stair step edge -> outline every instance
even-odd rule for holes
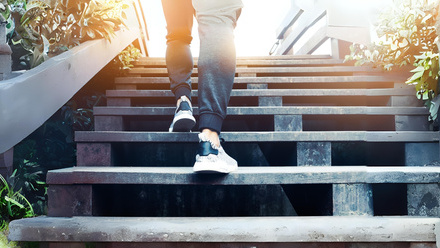
[[[293,131],[291,132],[222,132],[221,136],[228,142],[321,142],[352,142],[356,141],[361,142],[439,142],[439,133],[432,131],[340,131],[315,131],[311,132],[301,131]],[[137,132],[115,131],[81,131],[75,133],[75,141],[78,142],[167,142],[198,142],[198,137],[196,132],[179,133],[159,132]]]
[[[349,97],[356,96],[414,96],[414,89],[257,89],[259,90],[251,89],[238,89],[236,90],[232,90],[231,97],[253,97],[264,96],[268,97],[279,96],[314,96],[318,97],[339,96],[345,96]],[[107,97],[174,97],[173,93],[168,90],[107,90],[106,93]],[[193,89],[192,94],[193,98],[198,96],[198,91]]]
[[[229,242],[436,242],[435,227],[439,222],[439,218],[407,217],[334,217],[178,217],[174,218],[156,217],[133,217],[129,218],[113,217],[82,217],[64,218],[42,217],[12,221],[10,227],[9,239],[16,241],[73,242]]]
[[[337,106],[333,107],[325,106],[278,106],[276,107],[228,107],[228,115],[428,115],[429,113],[427,108],[423,107],[358,107],[351,106],[343,107]],[[134,115],[173,115],[175,111],[175,107],[111,107],[102,106],[104,107],[94,107],[94,115],[97,116],[101,115],[105,116]],[[193,107],[193,113],[198,116],[198,107]]]
[[[250,84],[283,83],[367,83],[388,82],[392,82],[389,77],[381,76],[370,76],[367,75],[363,76],[320,76],[312,77],[314,76],[292,77],[236,77],[234,80],[234,84]],[[152,83],[157,84],[169,84],[170,82],[168,77],[132,77],[126,76],[124,77],[117,77],[115,80],[115,84],[148,84]],[[193,84],[198,84],[198,77],[192,77],[191,80]]]
[[[355,184],[402,183],[421,183],[425,184],[432,183],[440,183],[440,167],[408,167],[404,166],[388,167],[344,166],[271,166],[253,167],[241,166],[238,170],[229,174],[197,174],[193,172],[191,167],[75,167],[49,171],[47,177],[47,184],[53,185],[96,184],[109,184],[180,185],[268,185],[291,184]]]

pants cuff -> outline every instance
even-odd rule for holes
[[[209,129],[218,133],[219,135],[221,132],[221,130],[223,122],[223,118],[215,114],[207,113],[203,114],[201,114],[199,118],[199,131],[201,131],[204,129]]]
[[[176,101],[179,99],[180,99],[180,97],[184,95],[187,96],[190,101],[191,101],[191,89],[188,88],[183,86],[184,87],[180,87],[175,90],[174,93]]]

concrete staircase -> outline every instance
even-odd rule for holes
[[[49,200],[48,216],[14,221],[10,226],[10,240],[46,242],[51,247],[85,247],[86,243],[94,243],[96,247],[345,247],[436,247],[440,209],[440,168],[435,167],[439,158],[439,132],[429,131],[426,109],[415,99],[413,87],[404,85],[405,74],[383,73],[367,67],[356,67],[328,57],[307,55],[238,58],[235,83],[222,136],[225,150],[239,162],[239,171],[228,175],[199,175],[192,172],[198,133],[167,133],[175,109],[173,97],[169,89],[164,59],[142,58],[127,76],[115,79],[115,89],[107,91],[107,107],[95,107],[95,132],[76,132],[78,166],[49,172],[47,177]],[[197,69],[194,69],[193,102],[197,103]]]

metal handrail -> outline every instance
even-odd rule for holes
[[[277,30],[277,39],[280,41],[277,50],[272,54],[279,55],[293,54],[298,55],[311,54],[322,44],[328,39],[345,41],[365,44],[369,42],[370,38],[369,24],[365,20],[358,21],[359,17],[355,16],[356,13],[350,13],[350,15],[343,15],[340,13],[342,10],[332,5],[342,5],[346,7],[359,8],[362,6],[356,6],[348,0],[342,0],[332,1],[331,4],[325,1],[316,1],[311,7],[305,4],[301,7],[301,0],[292,0],[291,9]],[[332,42],[332,45],[339,44],[336,42]],[[332,48],[335,52],[337,48]],[[363,10],[358,10],[360,11],[368,12]],[[309,36],[305,34],[309,32]]]

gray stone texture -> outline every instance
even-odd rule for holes
[[[94,119],[94,130],[97,131],[123,131],[125,130],[124,125],[124,120],[122,116],[96,116],[95,114]]]
[[[397,115],[399,116],[395,116],[395,130],[398,131],[429,131],[429,126],[428,117],[426,116],[401,116]]]
[[[89,216],[92,215],[92,204],[93,198],[91,185],[50,185],[48,189],[48,216],[55,217]]]
[[[333,214],[339,216],[361,215],[365,215],[370,216],[374,215],[373,204],[373,196],[372,185],[368,184],[333,184]]]
[[[113,164],[112,159],[112,145],[109,143],[77,143],[77,166],[110,166]]]
[[[281,106],[283,105],[283,101],[282,97],[276,97],[278,96],[270,97],[265,97],[259,96],[261,97],[258,97],[259,106]]]
[[[275,131],[302,131],[302,115],[275,115],[274,118]]]
[[[440,193],[439,184],[407,184],[407,195],[408,215],[417,216],[431,216],[436,217],[440,216]],[[439,152],[438,154],[439,147],[438,143],[407,143],[405,146],[405,164],[408,166],[425,166],[439,160]]]
[[[297,166],[331,166],[331,142],[297,142]]]
[[[318,217],[187,217],[84,217],[62,218],[41,217],[15,221],[10,224],[10,240],[18,240],[78,242],[151,242],[155,243],[168,242],[216,242],[220,243],[239,242],[263,242],[273,243],[300,242],[317,242],[321,243],[332,242],[364,243],[373,242],[405,242],[433,243],[437,240],[434,232],[435,226],[439,220],[434,218],[398,217],[334,216],[320,216]]]

